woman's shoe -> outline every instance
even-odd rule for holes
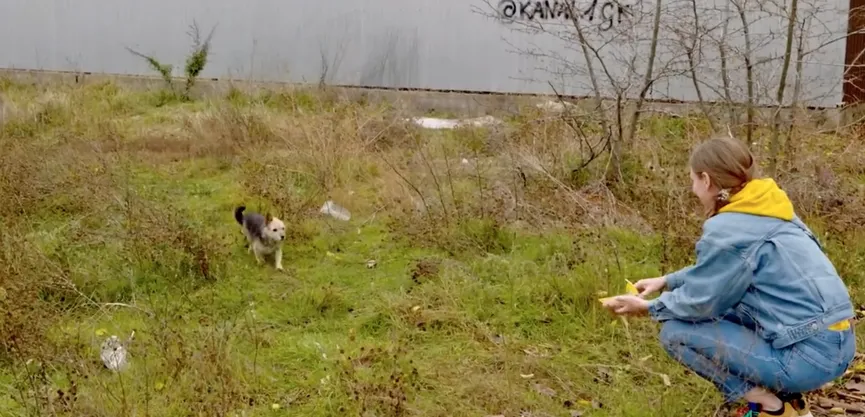
[[[747,407],[743,407],[741,411],[740,417],[800,417],[799,411],[795,409],[789,402],[784,402],[782,409],[775,412],[763,411],[759,408],[762,408],[757,404],[749,403]]]
[[[793,394],[779,394],[778,396],[784,403],[789,403],[798,414],[799,417],[814,417],[810,410],[810,405],[805,397],[800,393],[795,393]]]

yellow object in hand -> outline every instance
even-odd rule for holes
[[[626,279],[626,290],[629,294],[634,295],[639,295],[639,291],[634,284],[630,281]]]
[[[626,279],[626,293],[630,294],[631,295],[639,295],[639,291],[634,284],[630,281]],[[599,302],[603,303],[609,300],[611,300],[616,297],[604,297],[599,299]]]

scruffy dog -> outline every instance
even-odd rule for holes
[[[241,226],[242,231],[248,241],[250,253],[254,253],[256,259],[259,264],[262,264],[265,256],[273,255],[276,269],[282,271],[282,244],[285,238],[285,224],[280,220],[271,216],[270,214],[262,215],[258,213],[250,212],[244,214],[246,206],[240,206],[235,209],[234,216],[236,220]]]

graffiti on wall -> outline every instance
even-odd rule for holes
[[[561,19],[565,22],[575,18],[582,18],[592,23],[599,22],[598,27],[601,31],[607,31],[615,25],[621,24],[624,17],[632,16],[632,6],[623,4],[615,0],[592,0],[588,6],[582,7],[576,4],[576,0],[545,0],[541,1],[535,0],[500,0],[497,9],[501,18],[506,21],[525,20],[529,21]]]

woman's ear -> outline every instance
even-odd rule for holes
[[[708,174],[709,173],[703,172],[699,174],[700,181],[703,183],[704,187],[708,190],[712,188],[712,184],[711,179]]]

